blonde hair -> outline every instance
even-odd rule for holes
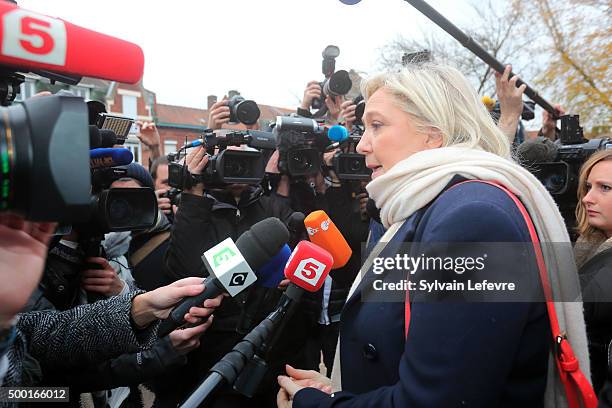
[[[589,224],[585,205],[581,202],[588,192],[586,186],[587,180],[594,166],[600,162],[612,160],[612,150],[602,150],[593,154],[581,167],[579,176],[579,180],[577,194],[578,201],[576,209],[576,216],[577,224],[576,228],[581,237],[585,238],[588,241],[598,241],[605,238],[604,232],[594,227]]]
[[[428,62],[417,64],[409,64],[399,72],[379,74],[362,82],[361,89],[366,100],[379,89],[384,88],[392,93],[399,107],[412,116],[419,131],[424,131],[433,128],[441,132],[444,146],[461,146],[469,148],[478,148],[510,159],[510,147],[508,139],[495,124],[486,108],[473,88],[462,74],[453,67]]]

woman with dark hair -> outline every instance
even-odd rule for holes
[[[580,171],[578,193],[578,204],[576,209],[577,229],[580,236],[575,247],[576,260],[579,270],[579,275],[583,291],[585,321],[586,321],[594,389],[597,393],[603,385],[606,378],[608,366],[607,349],[612,337],[612,150],[603,150],[592,155],[583,165]]]
[[[594,395],[590,386],[586,336],[578,279],[569,238],[557,206],[542,184],[531,174],[510,159],[509,139],[499,130],[465,77],[454,68],[429,63],[408,65],[401,72],[378,75],[361,84],[366,103],[364,116],[365,132],[357,148],[373,172],[367,191],[378,207],[386,232],[371,252],[356,279],[341,314],[339,343],[331,381],[316,372],[287,368],[287,376],[279,376],[280,391],[277,400],[279,407],[456,407],[560,407],[569,406],[564,386],[568,373],[558,371],[554,358],[561,348],[573,347],[572,371],[587,374],[579,379],[593,403]],[[519,297],[510,292],[475,295],[467,289],[427,291],[410,288],[399,290],[400,300],[393,303],[390,292],[378,293],[377,286],[398,283],[398,276],[417,285],[422,280],[448,287],[461,283],[465,289],[471,280],[507,281],[522,284]],[[411,258],[464,260],[466,252],[471,255],[484,244],[503,243],[504,252],[491,254],[478,274],[455,267],[416,268],[409,272],[398,265],[381,269],[381,261]],[[534,255],[542,256],[537,264]],[[514,250],[522,245],[526,251]]]

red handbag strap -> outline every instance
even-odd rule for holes
[[[538,236],[534,225],[528,212],[522,203],[513,193],[503,186],[495,182],[480,180],[467,180],[451,186],[451,188],[467,182],[480,182],[497,187],[507,194],[517,206],[527,225],[536,256],[536,260],[545,297],[554,344],[555,358],[561,380],[565,387],[569,408],[596,408],[598,401],[591,384],[580,369],[578,361],[565,334],[561,332],[558,321],[547,271]],[[410,319],[410,309],[409,292],[406,290],[405,311],[405,334],[407,338]]]

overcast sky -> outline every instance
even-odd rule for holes
[[[157,94],[160,103],[204,108],[208,94],[223,95],[230,89],[238,89],[243,96],[263,104],[294,108],[301,99],[305,85],[311,79],[321,80],[321,52],[326,45],[333,44],[339,46],[341,52],[336,64],[337,69],[354,69],[368,73],[375,72],[381,47],[399,35],[412,36],[424,31],[441,30],[403,0],[364,0],[357,5],[347,6],[336,0],[196,0],[177,1],[107,0],[97,2],[70,0],[17,0],[20,7],[61,18],[75,24],[136,43],[143,49],[145,57],[144,86]],[[468,0],[428,0],[430,4],[458,26],[468,23],[473,15]]]

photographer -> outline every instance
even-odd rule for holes
[[[300,106],[297,110],[297,115],[310,118],[314,117],[310,110],[313,100],[320,98],[322,91],[321,86],[318,81],[314,80],[307,83],[304,95]],[[325,103],[327,110],[326,122],[329,124],[337,124],[343,100],[343,96],[337,96],[333,97],[326,94]]]
[[[209,128],[215,130],[222,129],[225,124],[229,124],[231,115],[230,108],[228,104],[230,100],[225,95],[223,99],[215,103],[211,106],[207,123]],[[255,123],[251,125],[245,124],[245,129],[256,130],[259,128],[258,123]]]
[[[285,199],[273,194],[265,196],[261,187],[241,184],[231,184],[219,189],[209,189],[201,182],[191,188],[183,190],[180,207],[177,212],[168,250],[166,256],[167,273],[171,279],[179,279],[189,273],[204,277],[208,275],[201,258],[202,253],[229,237],[235,240],[254,224],[269,217],[275,217],[286,221],[292,213]],[[260,288],[255,285],[235,298],[227,299],[215,316],[215,323],[206,334],[205,340],[209,346],[194,351],[190,357],[189,368],[183,371],[190,373],[180,385],[169,390],[162,398],[178,403],[186,394],[192,390],[214,364],[229,351],[245,335],[237,332],[238,328],[248,331],[252,325],[258,323],[275,305],[282,292],[275,288],[271,289]],[[201,174],[208,163],[209,157],[204,147],[200,146],[191,150],[186,158],[186,165],[190,173],[197,175]],[[267,392],[267,404],[260,403],[261,395],[249,400],[233,393],[218,395],[218,400],[238,406],[267,406],[274,402],[274,390]],[[255,295],[263,300],[258,308],[248,299]],[[272,376],[261,388],[271,387],[277,389]],[[244,321],[243,314],[246,309],[254,317],[253,321]],[[280,367],[283,360],[279,358],[276,364]],[[277,374],[279,370],[271,367],[270,370]],[[234,145],[227,148],[234,149]]]

